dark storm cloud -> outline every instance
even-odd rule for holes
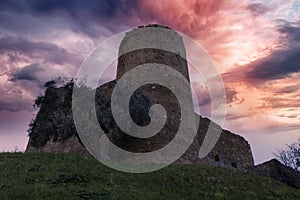
[[[14,83],[19,86],[22,85],[22,87],[31,93],[37,94],[39,90],[44,88],[44,85],[46,81],[59,78],[68,80],[67,79],[69,78],[61,69],[51,68],[51,66],[46,66],[35,63],[23,67],[21,68],[14,69],[9,75],[9,81]]]
[[[30,0],[26,1],[18,0],[12,0],[8,1],[2,0],[0,2],[0,11],[7,11],[26,12],[30,11],[36,14],[60,14],[57,12],[65,12],[69,13],[73,17],[78,17],[82,14],[86,13],[90,13],[91,16],[98,17],[110,17],[114,15],[119,12],[121,12],[125,15],[131,13],[132,9],[136,7],[136,4],[134,0],[91,0],[87,1],[79,0],[49,0],[45,1],[37,0]]]
[[[34,29],[39,27],[31,27],[32,25],[27,23],[27,22],[35,19],[26,19],[29,15],[34,18],[48,18],[50,22],[54,21],[51,26],[56,26],[56,25],[73,30],[75,32],[82,32],[93,38],[97,37],[101,31],[101,28],[106,28],[112,32],[119,31],[120,27],[124,26],[130,22],[133,13],[138,9],[134,0],[92,0],[88,1],[74,0],[73,1],[67,0],[53,0],[43,1],[37,0],[21,1],[13,0],[11,1],[0,1],[0,24],[11,30],[20,29],[17,27],[23,27],[25,22],[28,26],[28,28],[24,27],[24,30],[19,30],[26,33],[26,29],[33,29],[33,31],[39,31]],[[10,13],[17,13],[20,15],[24,15],[25,20],[21,19]],[[40,25],[45,29],[50,27],[43,27],[50,25],[46,23]]]
[[[1,86],[0,91],[1,96],[0,99],[0,110],[6,110],[14,112],[26,109],[30,109],[34,98],[40,93],[45,81],[68,74],[63,71],[67,68],[63,66],[75,66],[79,64],[80,58],[70,53],[66,50],[54,44],[42,42],[37,42],[31,41],[22,37],[5,35],[0,37],[0,48],[1,62],[1,73],[7,81]],[[22,63],[33,63],[26,66]]]
[[[281,26],[279,26],[278,31],[284,34],[288,34],[285,36],[292,41],[296,41],[300,42],[300,21],[296,22],[292,22],[288,23],[289,22],[281,21],[285,24]]]
[[[251,63],[246,66],[252,69],[249,73],[248,71],[248,76],[250,79],[269,80],[280,79],[284,78],[291,73],[298,72],[300,71],[300,49],[298,46],[297,48],[293,48],[288,50],[279,50],[274,52],[269,56],[265,58],[259,59]]]
[[[78,64],[79,60],[77,60],[77,57],[69,53],[65,49],[53,44],[42,42],[36,42],[30,41],[24,38],[20,37],[10,36],[6,35],[2,37],[0,37],[0,53],[13,53],[18,52],[31,58],[37,58],[42,59],[48,62],[56,64],[62,64],[67,63],[74,64]],[[13,58],[13,55],[11,55],[11,58]]]
[[[256,60],[250,63],[243,66],[237,66],[232,70],[222,75],[228,81],[247,81],[254,84],[258,84],[262,81],[266,81],[280,79],[285,78],[292,73],[300,72],[300,22],[294,23],[287,23],[287,22],[283,25],[278,27],[277,31],[279,31],[284,39],[282,42],[282,47],[274,51],[269,55],[265,57]]]
[[[13,112],[24,110],[31,110],[35,98],[39,95],[41,95],[44,88],[45,81],[62,76],[64,77],[62,71],[58,69],[51,68],[51,66],[47,66],[36,64],[32,64],[22,67],[17,67],[10,70],[12,71],[5,73],[9,77],[7,82],[0,87],[0,110],[7,110]]]
[[[34,0],[29,2],[31,7],[34,11],[41,13],[51,13],[60,10],[66,11],[70,13],[72,17],[77,17],[81,14],[85,12],[90,12],[91,16],[98,17],[109,17],[113,16],[118,12],[122,12],[126,14],[130,13],[131,8],[135,6],[135,1],[131,0],[92,0],[88,1],[76,0],[71,1],[69,0],[54,0],[46,1]]]
[[[38,73],[39,72],[43,72],[44,70],[45,69],[36,64],[32,64],[27,66],[26,66],[17,71],[13,73],[12,73],[10,81],[26,80],[27,81],[39,82]]]
[[[291,73],[298,72],[300,71],[300,45],[299,47],[300,41],[300,22],[296,23],[286,23],[278,28],[278,31],[284,35],[287,41],[287,45],[286,49],[283,49],[275,51],[269,56],[265,58],[260,59],[254,62],[249,64],[249,67],[253,69],[247,74],[251,78],[266,80],[279,79],[284,78]]]

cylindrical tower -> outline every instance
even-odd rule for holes
[[[153,63],[162,64],[178,71],[189,83],[189,77],[184,44],[179,34],[173,30],[167,27],[159,25],[148,25],[146,26],[140,26],[127,33],[120,45],[119,50],[119,54],[117,70],[117,81],[127,72],[136,67],[143,64]],[[117,140],[113,140],[115,144],[124,149],[133,152],[150,152],[161,148],[168,144],[175,136],[179,128],[181,115],[179,102],[170,89],[158,84],[148,84],[141,87],[135,92],[130,101],[130,111],[131,117],[135,123],[141,126],[150,124],[149,109],[153,104],[159,104],[163,106],[167,113],[167,119],[164,128],[154,136],[147,138],[137,138],[126,134],[120,130],[114,131],[112,133],[119,136]]]
[[[125,73],[131,69],[139,65],[147,63],[153,63],[164,64],[178,71],[189,81],[188,69],[186,59],[186,53],[183,41],[179,34],[173,30],[167,27],[159,25],[149,25],[145,26],[140,26],[127,33],[120,45],[119,50],[119,55],[117,71],[117,80]]]

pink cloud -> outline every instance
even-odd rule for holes
[[[253,10],[249,9],[250,1],[244,1],[234,2],[222,0],[214,1],[207,0],[195,1],[171,1],[153,1],[144,0],[139,3],[141,10],[140,18],[147,22],[155,22],[164,24],[179,31],[189,35],[198,41],[208,52],[217,63],[219,70],[223,71],[229,68],[236,63],[245,63],[269,53],[262,50],[274,46],[277,42],[279,35],[274,29],[274,24],[264,16],[260,15],[253,15]]]

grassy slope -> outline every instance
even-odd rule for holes
[[[116,171],[105,166],[93,159],[87,159],[74,155],[48,154],[0,153],[0,199],[99,199],[300,199],[300,191],[289,187],[272,179],[241,172],[235,170],[201,165],[173,165],[155,172],[143,174],[129,174]]]

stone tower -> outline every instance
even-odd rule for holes
[[[154,24],[144,26],[140,26],[126,33],[126,35],[120,44],[117,71],[117,80],[121,78],[125,73],[142,64],[151,63],[163,64],[176,70],[189,82],[189,75],[184,44],[180,35],[175,31],[167,27]],[[168,144],[174,137],[178,130],[181,115],[179,103],[174,94],[166,87],[156,84],[148,84],[139,88],[132,99],[133,105],[138,105],[139,109],[131,108],[131,116],[136,123],[141,126],[149,124],[150,120],[148,113],[151,106],[155,104],[160,104],[167,110],[167,120],[163,129],[157,134],[149,138],[136,138],[126,134],[119,129],[118,129],[110,133],[115,134],[118,139],[113,141],[120,147],[132,152],[150,152],[161,148]]]
[[[126,33],[126,35],[122,41],[119,48],[119,54],[117,72],[117,80],[125,73],[136,66],[146,63],[157,63],[164,64],[178,71],[189,81],[188,66],[187,68],[186,53],[185,48],[182,39],[177,32],[167,27],[159,25],[149,25],[145,26],[141,26],[131,31]],[[165,49],[164,51],[162,47]]]

